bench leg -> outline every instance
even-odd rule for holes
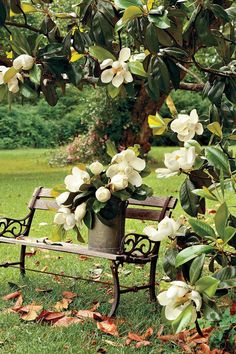
[[[114,316],[119,305],[120,295],[120,291],[119,276],[118,271],[119,263],[112,261],[111,268],[112,273],[113,277],[114,287],[114,302],[113,300],[111,311],[110,311],[108,316],[111,317],[113,317]]]
[[[26,247],[24,244],[22,247],[21,245],[20,261],[20,272],[23,277],[25,274],[25,259]]]
[[[155,258],[151,260],[150,271],[150,286],[149,290],[150,300],[153,301],[157,301],[155,289],[156,273],[157,258]]]

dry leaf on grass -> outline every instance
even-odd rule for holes
[[[82,321],[82,320],[78,318],[65,316],[66,317],[63,317],[57,320],[53,325],[55,327],[67,327],[71,325],[81,323]]]
[[[53,289],[49,288],[51,289],[46,289],[36,288],[35,291],[39,293],[49,293],[53,291]]]
[[[72,299],[78,296],[76,293],[69,291],[65,291],[62,293],[63,297],[63,298],[70,299]]]
[[[145,344],[147,338],[151,337],[153,334],[153,330],[150,326],[143,335],[140,335],[136,333],[130,332],[128,334],[128,339],[132,341],[142,342],[143,344],[141,346],[149,345],[150,344]],[[130,344],[129,341],[126,341],[126,345],[128,345]]]
[[[54,306],[55,308],[58,312],[64,310],[64,309],[68,309],[69,306],[72,301],[72,300],[67,298],[63,298],[62,300],[57,302],[55,306]]]
[[[20,317],[22,320],[27,321],[32,321],[36,320],[37,316],[38,318],[38,313],[36,311],[32,310],[26,313],[23,313]]]
[[[46,321],[54,323],[55,322],[61,318],[66,316],[65,315],[63,312],[55,312],[44,310],[39,314],[38,318],[37,316],[37,321]]]
[[[11,308],[14,310],[16,310],[20,308],[21,306],[22,308],[23,301],[23,297],[21,294],[17,299],[17,300],[13,307]]]
[[[113,319],[109,318],[111,319],[104,320],[106,321],[97,322],[97,328],[103,332],[110,335],[119,337],[119,335],[117,327]]]
[[[151,344],[151,342],[149,341],[141,341],[137,343],[136,343],[135,347],[138,348],[145,346],[150,346]]]
[[[90,310],[79,310],[76,314],[77,317],[82,318],[88,318],[98,320],[102,320],[103,318],[103,317],[99,312],[95,312]]]
[[[46,272],[48,270],[48,266],[44,266],[41,270],[41,272]]]
[[[25,255],[26,256],[31,257],[35,255],[37,251],[33,248],[32,249],[31,247],[30,252],[26,252]]]
[[[11,293],[4,296],[1,298],[5,301],[8,301],[12,299],[18,298],[21,294],[21,291],[18,291]]]

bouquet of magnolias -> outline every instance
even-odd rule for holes
[[[73,167],[71,174],[65,177],[64,183],[65,187],[59,189],[55,187],[52,194],[56,196],[56,201],[59,207],[54,218],[54,226],[52,240],[62,240],[68,230],[76,230],[78,241],[82,241],[79,229],[83,222],[89,229],[93,228],[95,214],[101,222],[109,225],[117,215],[120,209],[121,202],[127,201],[130,198],[143,200],[152,195],[152,189],[143,183],[142,178],[148,174],[145,160],[141,159],[136,148],[129,148],[113,156],[109,165],[105,168],[100,162],[96,161],[88,166]]]

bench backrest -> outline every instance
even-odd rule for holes
[[[160,222],[165,216],[170,216],[177,202],[177,199],[173,197],[163,197],[153,196],[141,201],[133,199],[129,199],[129,203],[126,212],[126,218],[132,219],[147,220]],[[57,203],[52,195],[52,189],[40,187],[35,189],[33,196],[28,206],[32,210],[50,210],[59,208]]]

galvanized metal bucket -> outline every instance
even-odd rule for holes
[[[88,234],[88,248],[91,250],[102,252],[115,254],[119,253],[120,249],[121,241],[124,235],[125,229],[125,211],[127,204],[122,202],[120,205],[119,212],[115,218],[109,221],[109,225],[103,224],[95,214],[94,224],[92,229],[89,229]]]

